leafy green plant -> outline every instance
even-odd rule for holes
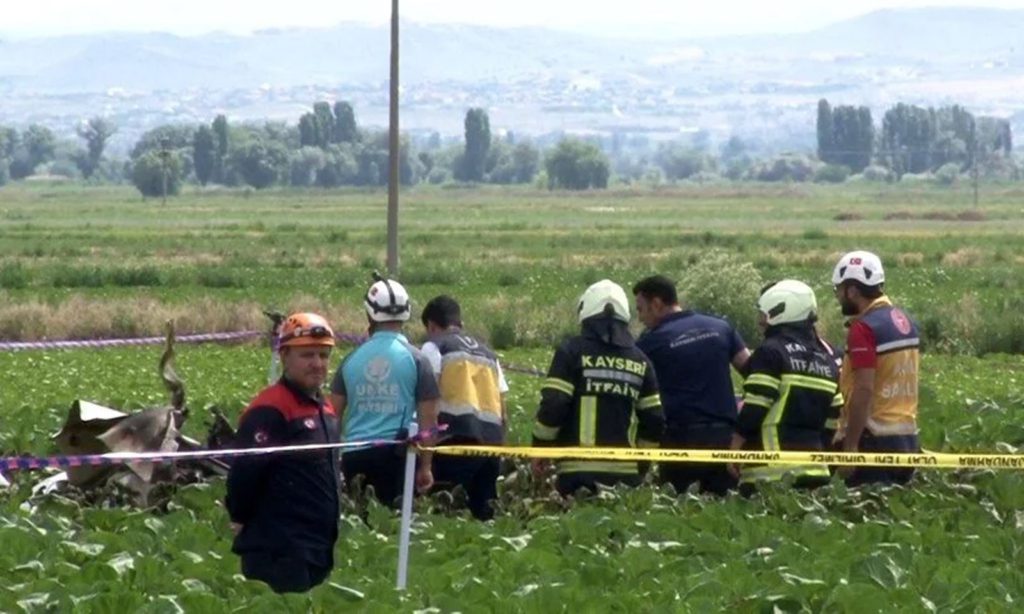
[[[753,265],[722,250],[712,249],[705,253],[680,272],[678,284],[682,300],[695,309],[728,319],[748,341],[759,337],[756,321],[756,302],[761,288],[764,284],[761,274]]]
[[[87,501],[68,493],[32,498],[29,487],[41,474],[9,474],[16,487],[0,494],[0,611],[208,611],[228,604],[252,610],[308,611],[501,610],[548,612],[553,602],[578,611],[720,610],[861,611],[868,609],[1002,610],[1024,590],[1018,541],[1024,477],[1018,471],[921,472],[912,487],[847,489],[838,481],[814,492],[794,491],[785,484],[767,485],[753,498],[706,499],[692,494],[675,495],[649,482],[638,489],[619,488],[571,501],[553,495],[548,484],[536,480],[526,462],[507,461],[499,486],[498,516],[491,524],[473,521],[444,494],[418,499],[411,554],[410,587],[404,595],[393,591],[399,518],[371,500],[345,502],[334,572],[324,585],[305,595],[277,596],[260,583],[241,581],[222,504],[222,481],[167,489],[153,509],[132,509],[112,490]],[[72,398],[87,398],[116,407],[139,408],[163,403],[166,395],[154,371],[159,347],[0,354],[6,385],[0,389],[0,449],[6,453],[51,453],[51,438]],[[929,354],[922,360],[922,437],[925,448],[984,451],[1024,449],[1024,399],[1019,392],[1022,357],[1002,355],[974,358]],[[266,348],[255,346],[182,346],[176,362],[194,409],[185,432],[201,438],[204,428],[198,408],[217,403],[234,419],[265,381]],[[542,379],[506,368],[509,381],[510,444],[528,444]],[[551,349],[503,350],[503,365],[545,369]],[[335,368],[348,350],[340,347],[331,362]]]

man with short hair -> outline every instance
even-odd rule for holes
[[[226,505],[236,536],[231,550],[241,556],[242,573],[248,578],[265,582],[276,592],[304,592],[324,581],[334,567],[333,550],[338,535],[339,499],[338,459],[336,450],[320,450],[301,453],[242,456],[234,460],[228,475]],[[279,381],[260,392],[242,414],[236,438],[238,447],[265,447],[336,443],[338,439],[338,419],[330,401],[324,399],[321,390],[327,375],[327,364],[334,343],[334,333],[324,318],[314,313],[296,313],[285,319],[280,332],[280,354],[284,373]]]
[[[620,286],[609,280],[602,280],[589,287],[579,299],[577,310],[581,333],[561,344],[553,356],[546,380],[541,389],[541,400],[533,433],[533,446],[543,447],[657,447],[664,427],[664,422],[655,371],[647,357],[637,348],[628,328],[630,317],[628,297]],[[617,484],[638,485],[642,478],[636,461],[593,461],[565,459],[557,462],[556,488],[564,497],[582,489],[596,492],[598,485],[611,486]],[[546,461],[534,461],[533,466],[535,474],[543,474],[547,465]]]
[[[436,401],[439,394],[430,364],[420,351],[410,344],[401,330],[410,316],[410,300],[406,290],[398,281],[377,277],[367,292],[364,301],[371,337],[347,356],[339,367],[333,381],[331,398],[344,424],[343,441],[350,442],[380,439],[396,440],[406,437],[408,424],[415,421],[421,431],[436,428]],[[404,480],[405,450],[400,446],[384,446],[345,452],[342,456],[342,468],[347,485],[354,485],[360,475],[383,505],[395,506],[402,492]],[[415,477],[417,490],[423,493],[432,486],[431,452],[422,451]]]
[[[735,429],[738,413],[730,366],[743,373],[750,354],[738,332],[725,320],[682,308],[680,304],[675,284],[665,276],[655,275],[641,280],[633,288],[639,319],[647,328],[636,344],[651,360],[657,373],[666,420],[665,434],[661,441],[662,447],[680,449],[728,449]],[[738,484],[725,465],[712,463],[664,462],[660,464],[660,481],[671,483],[678,493],[683,493],[696,481],[702,492],[723,495]]]
[[[919,353],[919,336],[917,326],[905,312],[893,305],[884,292],[885,276],[880,258],[871,252],[855,251],[843,256],[834,269],[832,280],[836,296],[844,316],[850,318],[845,353],[840,374],[840,385],[845,401],[836,438],[839,449],[846,452],[916,453],[920,451],[917,428]],[[868,483],[907,483],[915,472],[909,468],[859,467],[854,469],[842,468],[840,472],[851,486]]]
[[[480,340],[464,332],[460,305],[454,298],[443,294],[428,302],[420,315],[429,339],[421,349],[431,366],[439,384],[438,422],[446,427],[444,443],[451,445],[499,445],[503,443],[507,424],[505,400],[508,387],[496,354]],[[494,514],[491,503],[498,495],[496,485],[500,464],[497,457],[464,457],[441,454],[433,458],[433,472],[436,485],[445,488],[460,484],[466,492],[470,511],[478,520],[490,520]]]

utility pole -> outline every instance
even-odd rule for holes
[[[392,0],[390,72],[389,154],[388,210],[387,215],[387,268],[390,277],[397,277],[399,269],[398,219],[400,170],[399,103],[399,0]]]
[[[976,210],[979,206],[979,173],[978,158],[979,154],[977,144],[977,142],[975,142],[972,173],[973,177],[973,205]]]
[[[162,205],[166,207],[168,187],[168,164],[170,155],[169,144],[169,139],[165,137],[160,142],[160,149],[159,154],[161,161],[162,185]]]

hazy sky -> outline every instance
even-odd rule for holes
[[[855,2],[823,2],[819,0],[713,0],[709,2],[688,2],[684,0],[631,0],[615,2],[588,0],[401,0],[403,18],[421,22],[454,22],[511,26],[534,25],[594,33],[613,34],[646,34],[690,36],[768,32],[791,32],[809,29],[882,8],[973,5],[1006,8],[1024,8],[1024,0],[998,0],[982,2],[930,0],[859,0]],[[341,21],[385,22],[390,14],[389,0],[4,0],[0,32],[21,37],[34,35],[123,30],[166,31],[189,35],[221,29],[244,34],[258,28],[331,25]]]

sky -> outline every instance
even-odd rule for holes
[[[972,3],[965,0],[859,0],[855,2],[824,2],[817,0],[718,0],[695,2],[680,0],[629,0],[625,2],[606,2],[591,0],[401,0],[401,16],[410,21],[436,23],[465,23],[500,26],[542,26],[601,35],[692,37],[760,33],[783,33],[805,31],[882,8],[910,8],[928,6],[980,6],[1024,9],[1024,0],[987,0]],[[242,34],[264,28],[328,26],[344,21],[385,23],[391,13],[389,0],[4,0],[0,33],[18,38],[47,35],[115,31],[160,31],[191,35],[219,30]]]

